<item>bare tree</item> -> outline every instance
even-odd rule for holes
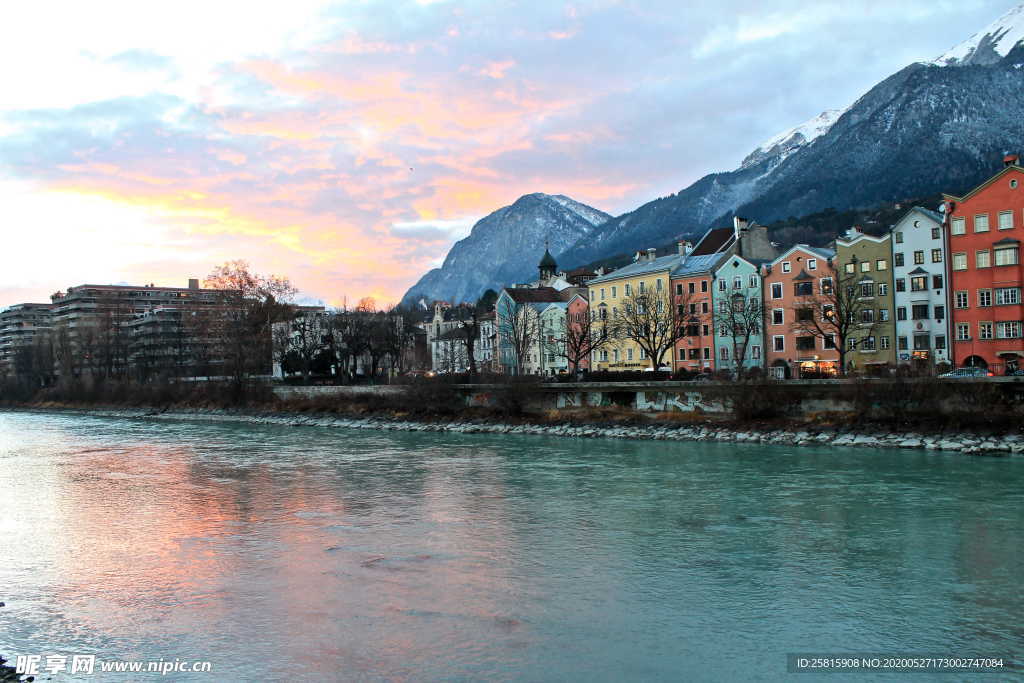
[[[635,290],[622,300],[622,308],[616,311],[607,322],[608,338],[615,341],[632,341],[644,350],[653,369],[659,368],[666,353],[670,354],[676,343],[685,336],[685,327],[678,323],[672,308],[670,298],[663,292],[647,290],[642,292]],[[684,302],[679,306],[687,306]]]
[[[570,318],[572,314],[566,313],[566,325],[560,335],[548,336],[543,339],[544,352],[565,359],[568,364],[570,372],[579,372],[581,364],[584,360],[590,358],[592,354],[605,346],[610,341],[607,326],[603,324],[598,324],[594,319],[595,314],[589,310],[576,314],[579,318]]]
[[[518,302],[507,297],[500,300],[496,307],[497,334],[499,342],[499,350],[503,353],[507,350],[514,374],[521,375],[530,351],[536,347],[539,336],[539,323],[537,311],[528,303]]]
[[[746,295],[737,291],[722,302],[716,314],[716,322],[720,335],[732,341],[732,362],[737,374],[743,371],[745,361],[749,352],[752,338],[760,334],[763,324],[764,310],[760,295]]]
[[[847,375],[846,354],[858,346],[863,347],[869,338],[873,339],[877,324],[875,317],[875,284],[871,282],[860,282],[856,273],[840,276],[832,270],[832,275],[821,279],[816,286],[814,280],[807,280],[795,283],[794,322],[792,328],[796,333],[823,340],[825,348],[835,348],[839,358],[839,373]]]
[[[324,314],[307,310],[294,310],[291,319],[275,324],[273,329],[274,345],[274,355],[283,368],[294,357],[302,374],[304,382],[308,383],[314,362],[324,348],[325,326]]]

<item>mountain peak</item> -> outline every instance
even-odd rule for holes
[[[760,162],[765,158],[775,156],[780,161],[793,152],[828,132],[845,110],[827,110],[816,116],[792,128],[786,130],[774,136],[760,145],[742,161],[740,168],[746,168]]]
[[[1010,52],[1024,37],[1024,3],[1013,8],[984,28],[929,63],[938,66],[986,65],[996,63]]]

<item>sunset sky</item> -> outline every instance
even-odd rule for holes
[[[731,169],[760,142],[827,109],[845,107],[881,79],[914,61],[933,58],[1007,11],[1012,1],[758,2],[724,0],[691,8],[675,0],[557,2],[351,1],[236,2],[227,0],[53,2],[38,0],[7,5],[0,33],[0,206],[4,207],[0,307],[24,301],[47,301],[50,293],[79,283],[182,285],[228,259],[247,259],[258,272],[288,275],[307,298],[333,305],[371,295],[382,304],[393,302],[482,216],[528,192],[562,193],[615,215],[680,189],[710,171]]]

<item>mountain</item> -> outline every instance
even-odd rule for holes
[[[986,178],[1000,167],[1003,153],[1024,149],[1024,99],[1014,94],[1024,92],[1024,5],[1017,7],[933,61],[913,64],[882,81],[845,110],[828,111],[765,142],[747,156],[736,170],[708,175],[672,196],[660,198],[607,222],[561,255],[560,264],[569,267],[703,233],[709,227],[725,224],[732,215],[741,215],[763,223],[835,208],[843,211],[910,197],[965,190]]]
[[[573,244],[593,233],[595,226],[606,222],[611,218],[608,214],[564,196],[535,193],[521,197],[511,205],[497,210],[476,223],[467,237],[453,245],[441,267],[429,271],[403,296],[402,304],[413,304],[421,300],[474,301],[489,288],[498,289],[511,283],[537,280],[537,266],[544,252],[545,244],[556,257]]]

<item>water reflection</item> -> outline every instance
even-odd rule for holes
[[[1022,503],[1020,460],[979,460],[931,454],[390,433],[383,435],[322,429],[262,428],[0,413],[0,477],[14,483],[0,527],[14,561],[0,568],[0,584],[10,587],[0,652],[97,651],[110,658],[208,658],[225,679],[298,677],[416,679],[463,677],[557,679],[584,676],[599,680],[658,677],[714,679],[773,677],[784,671],[786,651],[864,651],[1013,653],[1020,650]],[[710,674],[704,661],[729,662]]]

